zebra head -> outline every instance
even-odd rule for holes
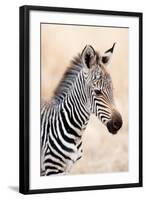
[[[86,46],[82,52],[81,57],[83,65],[83,72],[87,86],[88,103],[89,109],[90,107],[90,112],[95,114],[107,128],[110,133],[115,134],[116,134],[119,129],[121,128],[122,124],[122,119],[121,115],[116,108],[114,101],[113,94],[113,86],[111,77],[108,71],[107,70],[107,66],[109,63],[114,50],[115,42],[112,47],[106,51],[105,51],[104,55],[101,56],[100,54],[96,52],[92,46],[88,45]]]

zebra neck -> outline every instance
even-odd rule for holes
[[[70,123],[73,128],[79,131],[81,131],[85,129],[88,123],[90,117],[90,113],[87,107],[87,97],[85,89],[84,81],[80,75],[76,81],[75,81],[73,86],[68,94],[64,99],[61,104],[61,113],[62,111],[68,121],[68,123]]]

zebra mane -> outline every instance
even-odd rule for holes
[[[78,74],[82,68],[82,63],[81,56],[79,53],[78,56],[77,56],[72,60],[70,65],[65,72],[60,82],[54,92],[53,100],[56,100],[60,102],[63,98],[64,99],[69,90]]]

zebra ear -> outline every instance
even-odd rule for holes
[[[92,68],[92,67],[96,62],[96,55],[95,51],[93,47],[89,45],[86,45],[82,52],[81,57],[83,63],[85,67],[89,68],[88,69]]]
[[[105,52],[101,59],[102,63],[106,65],[109,64],[109,63],[111,59],[112,53],[113,55],[114,48],[116,43],[114,43],[112,47],[113,48],[111,48],[106,51]]]

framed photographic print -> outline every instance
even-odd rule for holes
[[[24,194],[70,191],[90,190],[131,187],[138,187],[142,186],[142,13],[130,12],[65,8],[32,6],[22,6],[20,9],[20,192]]]

